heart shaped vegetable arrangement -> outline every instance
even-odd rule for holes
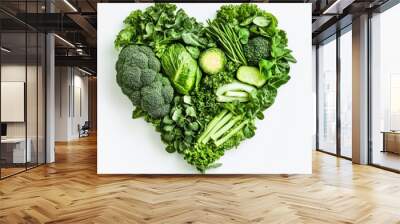
[[[279,87],[289,81],[290,63],[297,62],[287,47],[288,42],[285,31],[279,29],[277,19],[271,14],[260,9],[255,4],[225,5],[218,10],[215,18],[207,21],[206,26],[198,22],[173,4],[158,3],[143,10],[134,10],[124,21],[125,25],[116,38],[115,45],[120,51],[116,66],[117,74],[116,80],[122,91],[131,101],[135,107],[132,118],[142,117],[148,122],[154,125],[166,147],[166,151],[170,153],[179,152],[184,159],[203,173],[208,169],[220,166],[216,161],[228,150],[238,146],[240,142],[255,135],[255,120],[264,118],[263,112],[273,104]]]

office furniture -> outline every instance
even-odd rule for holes
[[[381,152],[390,152],[398,154],[400,154],[400,131],[384,131],[386,132],[382,132],[383,136],[383,151]]]
[[[32,155],[31,151],[32,142],[30,138],[24,139],[26,138],[8,138],[4,139],[1,139],[2,151],[2,159],[5,160],[5,163],[10,164],[10,163],[15,164],[19,164],[27,162],[31,162]],[[27,147],[24,146],[27,145]],[[26,152],[25,150],[26,147]]]
[[[80,125],[78,125],[79,137],[79,138],[82,137],[87,137],[89,134],[90,124],[89,126],[89,121],[85,121],[84,125],[80,127]]]
[[[4,138],[7,136],[7,124],[5,123],[1,123],[1,137]]]

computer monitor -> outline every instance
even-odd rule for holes
[[[1,136],[3,137],[7,136],[7,124],[5,123],[1,123]]]

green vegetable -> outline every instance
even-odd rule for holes
[[[209,27],[206,28],[207,33],[225,50],[227,57],[235,63],[246,65],[247,63],[246,59],[243,52],[243,48],[238,36],[231,26],[228,24],[223,23],[225,22],[211,21],[209,19],[208,23]]]
[[[250,33],[248,29],[244,28],[240,28],[238,32],[238,38],[239,38],[241,43],[243,44],[247,44],[249,39]]]
[[[268,40],[266,38],[258,36],[258,37],[253,38],[248,41],[248,44],[244,45],[244,53],[246,57],[249,64],[252,65],[258,65],[259,61],[263,59],[266,59],[270,57],[270,44]]]
[[[222,110],[208,125],[204,132],[202,134],[197,141],[199,143],[203,142],[203,141],[209,134],[218,122],[225,116],[228,111],[226,110]]]
[[[199,60],[199,64],[202,70],[206,73],[212,75],[216,74],[224,70],[225,64],[226,64],[226,60],[224,52],[217,48],[211,48],[201,53]]]
[[[254,4],[224,5],[218,10],[215,18],[204,26],[173,4],[157,3],[145,9],[133,11],[124,21],[124,27],[115,39],[115,46],[122,49],[116,66],[117,72],[117,81],[123,93],[128,96],[136,107],[132,114],[133,118],[143,117],[145,121],[151,123],[160,134],[168,153],[178,152],[186,161],[202,173],[209,169],[221,166],[218,160],[225,152],[238,146],[242,141],[255,135],[256,126],[254,121],[265,118],[263,112],[274,104],[278,92],[278,88],[290,79],[290,63],[296,62],[288,46],[288,39],[285,31],[279,29],[277,19],[271,14],[259,8]],[[174,96],[173,87],[181,95]],[[202,78],[201,69],[208,74]],[[160,71],[168,77],[164,79]]]
[[[192,58],[197,59],[198,59],[200,55],[200,51],[199,48],[191,46],[185,46],[186,49],[192,57]]]
[[[249,121],[245,120],[236,127],[233,129],[222,138],[215,141],[215,145],[218,146],[219,146],[223,144],[231,138],[240,131],[241,131],[241,130],[248,122]]]
[[[223,126],[224,127],[220,129],[211,135],[211,140],[212,138],[215,142],[218,139],[226,132],[231,128],[239,121],[242,119],[242,116],[237,116],[235,117]]]
[[[226,24],[233,24],[235,30],[239,30],[241,28],[245,28],[249,30],[251,36],[256,36],[271,37],[277,32],[277,28],[278,22],[275,16],[257,7],[257,5],[246,3],[238,5],[225,5],[220,8],[217,12],[217,20]]]
[[[249,100],[249,95],[253,90],[254,92],[255,88],[249,85],[239,82],[236,81],[229,84],[224,85],[217,89],[216,93],[218,102],[232,102],[234,101],[245,102]]]
[[[161,58],[162,67],[172,83],[176,90],[180,93],[185,95],[189,93],[199,82],[201,78],[201,72],[196,62],[187,51],[183,45],[179,44],[174,44],[169,46],[166,51]]]
[[[226,94],[225,95],[229,97],[242,97],[246,98],[250,95],[246,92],[238,91],[228,91],[224,93]]]
[[[214,118],[207,126],[205,130],[197,141],[198,144],[206,144],[211,138],[217,147],[222,145],[240,131],[248,122],[247,120],[243,120],[243,116],[241,115],[235,116],[231,113],[226,113],[226,110],[224,110]],[[242,121],[238,126],[234,127],[239,121]]]
[[[131,44],[135,44],[146,45],[150,47],[155,51],[157,56],[160,57],[170,44],[181,42],[187,45],[202,48],[202,49],[215,46],[215,43],[210,39],[205,36],[204,28],[202,24],[197,22],[194,18],[190,17],[181,9],[177,10],[176,5],[167,3],[155,3],[154,5],[149,7],[144,10],[134,10],[124,21],[124,27],[118,35],[115,41],[115,46],[118,48],[122,48]]]
[[[237,74],[237,78],[241,81],[248,84],[258,87],[260,87],[264,85],[266,83],[267,79],[262,73],[260,73],[259,69],[255,67],[251,66],[242,66],[238,69]]]
[[[166,151],[171,152],[176,152],[183,153],[187,149],[194,147],[195,142],[195,138],[198,134],[200,127],[194,107],[187,102],[191,102],[190,96],[176,96],[173,101],[172,109],[162,120],[160,124],[161,137],[163,141],[166,145]]]
[[[160,70],[160,63],[150,48],[144,46],[130,45],[121,50],[116,66],[117,74],[117,82],[123,93],[129,97],[133,105],[138,106],[131,117],[136,118],[142,116],[146,112],[153,117],[156,118],[163,116],[169,112],[170,108],[169,104],[172,100],[174,92],[172,87],[168,79],[163,77],[159,72]]]
[[[201,142],[201,143],[205,144],[210,140],[211,136],[212,136],[221,128],[233,117],[233,114],[231,113],[229,113],[227,114],[215,123],[216,124],[212,127],[211,128],[210,132],[204,138]]]
[[[253,21],[254,24],[260,27],[266,27],[268,26],[270,22],[268,18],[266,17],[260,16],[258,16],[254,18]]]

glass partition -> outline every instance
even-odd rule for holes
[[[38,102],[37,109],[37,127],[38,131],[37,136],[37,146],[38,148],[37,153],[38,153],[37,157],[37,161],[39,165],[45,163],[46,159],[46,154],[45,147],[46,149],[45,138],[45,123],[46,125],[45,116],[46,113],[45,110],[46,89],[45,91],[46,86],[45,82],[46,80],[45,76],[46,54],[45,49],[46,41],[44,33],[38,33],[38,61],[37,68],[38,72],[37,77],[37,104]]]
[[[1,96],[0,101],[1,140],[0,149],[0,177],[1,179],[37,166],[41,164],[45,163],[45,94],[45,62],[46,58],[45,45],[46,43],[45,34],[29,26],[7,14],[0,12],[0,83]],[[43,12],[44,1],[7,1],[9,2],[1,1],[0,6],[16,9],[18,13],[39,13]],[[12,26],[7,24],[12,22]],[[7,23],[3,23],[6,19]]]
[[[31,150],[26,150],[30,143],[27,144],[26,105],[26,93],[27,87],[26,83],[27,73],[27,51],[26,44],[27,40],[25,32],[16,32],[4,33],[1,34],[1,48],[2,46],[1,67],[1,118],[2,133],[1,140],[1,174],[3,178],[25,170],[26,168],[26,163],[31,161]]]
[[[340,37],[340,123],[340,137],[341,141],[340,154],[345,157],[350,158],[352,157],[352,36],[351,25]]]
[[[370,159],[372,164],[383,167],[395,170],[400,171],[400,66],[398,54],[400,50],[400,43],[399,45],[400,34],[395,27],[398,27],[398,21],[400,21],[400,5],[397,5],[384,12],[373,16],[371,20],[372,28],[372,63],[371,86],[371,109],[370,114],[372,123],[370,127],[372,146],[370,154]]]
[[[318,149],[327,152],[336,154],[336,39],[334,36],[331,40],[326,42],[326,43],[319,45],[318,52],[318,108],[318,115],[319,119],[318,124]]]
[[[38,34],[35,32],[28,32],[27,35],[27,78],[26,82],[27,94],[26,102],[27,124],[27,151],[30,152],[29,155],[30,157],[26,167],[30,168],[37,165],[38,155],[38,140],[37,136],[38,132],[38,87],[37,89],[38,81],[38,47],[37,49],[38,41]]]

